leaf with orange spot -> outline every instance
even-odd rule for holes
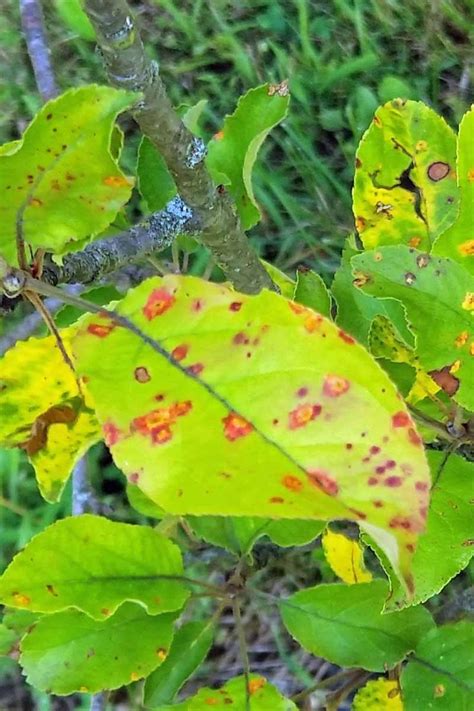
[[[363,558],[363,548],[357,540],[353,540],[341,533],[334,532],[329,527],[322,536],[322,545],[325,555],[327,561],[336,575],[347,584],[354,584],[368,582],[373,579],[371,573],[366,570]]]
[[[425,521],[427,493],[415,492],[413,479],[429,482],[429,474],[422,445],[411,419],[393,385],[369,354],[334,324],[305,307],[266,291],[257,296],[240,295],[226,287],[194,278],[171,276],[149,280],[128,293],[116,310],[131,319],[143,338],[122,327],[113,328],[105,339],[91,333],[90,325],[98,323],[96,315],[83,320],[73,346],[78,370],[87,380],[100,422],[114,428],[109,444],[116,463],[149,497],[170,514],[257,516],[275,519],[351,519],[376,537],[409,587],[412,552]],[[186,344],[186,358],[176,361],[172,351]],[[146,368],[150,379],[136,378],[137,368]],[[299,417],[295,428],[295,412],[310,411],[310,417]]]
[[[373,251],[354,256],[352,260],[353,270],[362,273],[367,277],[367,281],[362,288],[363,292],[383,299],[388,297],[398,299],[404,306],[416,338],[415,353],[423,369],[429,373],[447,367],[459,382],[459,386],[453,394],[453,399],[467,409],[474,410],[474,358],[471,352],[471,345],[474,341],[474,324],[471,310],[469,310],[470,294],[474,294],[474,278],[460,264],[448,259],[433,256],[399,245],[379,248],[376,253],[383,258],[377,258]]]
[[[209,142],[206,163],[211,175],[216,183],[225,185],[234,199],[243,228],[247,230],[259,222],[261,214],[254,196],[252,181],[252,173],[259,149],[268,134],[286,115],[289,103],[289,93],[270,92],[270,85],[265,84],[249,91],[240,98],[235,112],[225,118],[222,131]]]
[[[443,119],[427,106],[420,102],[394,99],[378,109],[373,122],[362,138],[357,151],[353,199],[353,208],[357,230],[366,249],[389,244],[403,244],[428,250],[436,237],[449,227],[456,218],[458,203],[458,191],[455,172],[456,142],[455,134]]]
[[[93,693],[107,689],[114,689],[147,676],[162,663],[163,659],[157,653],[157,648],[169,649],[173,636],[174,614],[150,615],[139,605],[126,603],[113,615],[104,621],[97,621],[77,610],[67,610],[44,616],[30,629],[22,641],[20,661],[24,674],[35,688],[55,694],[66,695],[80,691]]]
[[[243,711],[247,706],[246,702],[247,694],[245,677],[241,676],[230,679],[219,689],[207,687],[202,688],[193,696],[180,703],[173,706],[176,711],[212,711],[217,710],[226,711],[230,708],[236,711]],[[282,696],[278,689],[261,676],[250,673],[248,687],[250,702],[250,708],[254,711],[297,711],[296,705],[289,699]]]
[[[74,466],[90,447],[102,438],[101,430],[95,417],[90,399],[82,388],[87,399],[84,401],[70,367],[66,364],[53,336],[42,338],[31,338],[25,342],[19,341],[0,360],[0,444],[4,447],[22,447],[27,453],[34,468],[41,494],[50,503],[58,500]],[[65,349],[70,351],[70,339],[75,329],[62,329],[62,339]]]
[[[390,680],[380,676],[379,678],[368,681],[363,687],[359,689],[353,700],[352,707],[352,711],[404,711],[399,685],[396,680]]]
[[[474,271],[474,225],[473,221],[474,209],[474,143],[473,139],[474,131],[474,106],[464,116],[459,127],[459,132],[457,146],[457,178],[460,195],[460,203],[458,216],[453,225],[439,236],[433,248],[433,253],[459,261],[472,275]]]
[[[0,192],[5,197],[0,204],[0,253],[10,265],[17,265],[15,237],[17,222],[21,226],[25,242],[34,249],[40,248],[61,254],[74,248],[74,243],[81,245],[84,238],[101,232],[111,223],[120,209],[129,199],[134,181],[124,176],[110,150],[111,135],[116,116],[131,105],[138,95],[132,93],[95,85],[90,85],[71,90],[44,105],[26,130],[20,144],[16,149],[0,153]]]

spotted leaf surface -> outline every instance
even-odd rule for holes
[[[153,500],[170,513],[234,515],[298,519],[352,519],[374,534],[409,586],[409,568],[418,535],[424,527],[428,495],[429,475],[422,444],[410,417],[391,382],[366,351],[342,330],[311,310],[268,291],[252,297],[191,277],[170,276],[149,280],[130,292],[117,309],[143,331],[141,337],[117,325],[106,316],[88,318],[78,332],[74,347],[76,364],[92,393],[107,442],[119,468]]]
[[[383,614],[383,606],[388,590],[387,582],[380,580],[355,585],[334,584],[323,585],[300,591],[280,603],[283,622],[292,636],[308,651],[343,667],[361,667],[370,671],[383,671],[393,667],[415,648],[419,641],[435,625],[426,608],[418,607],[395,613]]]
[[[474,204],[474,142],[472,138],[474,134],[474,107],[465,115],[460,125],[459,130],[457,149],[457,178],[460,195],[460,204],[458,217],[452,226],[439,237],[434,246],[433,252],[437,254],[451,258],[459,262],[472,273],[474,272],[474,235],[473,226]]]
[[[327,529],[323,535],[322,540],[322,545],[326,559],[329,564],[336,575],[346,583],[351,584],[369,582],[373,579],[371,573],[366,570],[363,557],[363,549],[360,543],[356,540],[352,540],[343,534]]]
[[[38,689],[54,694],[65,695],[76,692],[93,693],[106,689],[114,689],[146,677],[163,662],[167,655],[173,636],[174,614],[149,616],[141,606],[128,603],[120,608],[112,617],[104,621],[95,620],[77,610],[67,610],[42,617],[22,641],[20,663],[29,683]]]
[[[27,129],[18,150],[0,156],[0,192],[5,198],[0,205],[0,254],[11,264],[16,264],[16,249],[15,240],[17,225],[21,228],[25,241],[35,249],[41,248],[60,253],[70,244],[103,230],[110,224],[119,210],[129,200],[133,182],[123,174],[109,150],[111,135],[116,115],[131,105],[136,98],[136,94],[93,85],[71,90],[44,105]]]
[[[353,205],[356,227],[365,248],[373,248],[380,245],[400,244],[429,249],[436,237],[449,227],[456,217],[458,205],[458,192],[455,167],[456,153],[456,136],[443,119],[427,106],[420,102],[396,99],[379,108],[370,127],[363,136],[356,155],[356,167],[353,198]]]
[[[352,707],[353,711],[404,711],[399,685],[397,681],[380,677],[377,679],[371,680],[360,689],[358,691],[353,700]]]
[[[207,165],[215,182],[226,186],[235,201],[243,228],[247,230],[260,220],[260,212],[254,196],[252,184],[252,171],[259,150],[264,140],[272,128],[278,124],[286,115],[289,103],[289,91],[286,81],[278,85],[266,84],[251,90],[241,97],[234,113],[226,117],[221,131],[216,134],[208,147]]]
[[[180,711],[207,711],[211,708],[228,710],[230,708],[243,711],[246,707],[247,692],[245,680],[242,676],[231,679],[219,689],[208,688],[201,688],[195,696],[173,707]],[[252,711],[297,711],[297,707],[290,699],[283,697],[279,691],[263,677],[252,674],[249,677],[248,693],[250,701],[250,707]]]
[[[151,615],[181,609],[189,593],[180,580],[166,579],[183,573],[181,555],[177,546],[151,528],[113,522],[98,516],[85,514],[58,521],[33,538],[21,552],[17,554],[0,579],[0,601],[8,606],[52,614],[74,606],[98,621],[106,619],[126,600],[139,601]]]
[[[401,680],[405,711],[420,711],[420,709],[433,709],[437,711],[470,711],[474,705],[474,666],[472,652],[474,644],[474,627],[470,621],[464,621],[454,624],[450,624],[430,630],[417,646],[415,657],[407,664],[402,673]]]
[[[90,446],[101,438],[101,431],[96,419],[91,402],[84,390],[80,394],[78,385],[70,367],[66,364],[54,338],[50,336],[43,338],[31,338],[25,342],[19,342],[0,359],[0,444],[4,447],[22,447],[27,453],[34,468],[40,490],[44,498],[51,502],[58,500],[71,471],[76,463]],[[62,336],[64,347],[69,351],[73,329],[63,329]]]
[[[443,383],[442,374],[448,382],[447,391],[459,404],[474,411],[474,278],[459,264],[448,259],[435,257],[400,245],[395,247],[385,247],[353,257],[352,261],[353,269],[359,276],[364,292],[383,298],[392,297],[400,300],[406,308],[408,318],[416,336],[416,353],[422,366],[436,382]]]

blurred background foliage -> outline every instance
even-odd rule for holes
[[[438,110],[454,128],[473,99],[472,32],[474,17],[472,0],[404,0],[180,0],[149,0],[132,3],[149,54],[160,62],[160,70],[175,104],[193,104],[207,98],[202,135],[208,139],[219,129],[225,115],[233,111],[239,96],[249,88],[268,81],[277,82],[289,78],[292,98],[289,115],[264,144],[255,172],[255,194],[262,207],[263,220],[250,234],[261,255],[290,274],[299,263],[312,267],[329,281],[338,265],[344,239],[352,229],[351,196],[355,149],[377,106],[397,96],[422,100]],[[31,470],[21,452],[0,450],[0,571],[31,536],[70,511],[70,485],[57,505],[42,502]],[[0,31],[0,144],[19,137],[40,105],[20,26],[17,0],[2,0]],[[61,90],[91,82],[106,83],[100,59],[94,51],[93,32],[81,12],[79,0],[45,0],[43,4],[53,62]],[[146,521],[128,507],[123,476],[115,469],[105,448],[100,444],[87,456],[93,482],[116,520]],[[130,173],[134,171],[138,140],[130,121],[125,126],[129,138],[123,161]],[[78,698],[68,705],[33,691],[35,709],[78,707]],[[17,674],[13,660],[0,662],[0,690],[9,688],[8,674]],[[322,578],[326,578],[321,557],[316,559]],[[16,708],[32,708],[21,697]],[[293,657],[287,655],[286,666],[296,665]]]

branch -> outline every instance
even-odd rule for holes
[[[40,0],[20,0],[20,7],[21,21],[29,55],[34,73],[37,87],[43,101],[47,101],[57,96],[58,91],[50,59],[50,52],[47,44],[42,10]]]
[[[228,194],[216,189],[205,166],[206,149],[202,140],[194,136],[184,125],[172,106],[158,71],[158,65],[146,56],[140,35],[135,26],[126,0],[84,0],[84,8],[95,28],[99,45],[111,84],[120,88],[142,92],[143,98],[135,107],[133,114],[143,133],[149,137],[163,157],[175,181],[180,195],[200,221],[202,228],[200,240],[212,253],[217,263],[238,290],[249,293],[258,293],[263,287],[274,288],[272,281],[249,244],[240,224],[234,205]]]

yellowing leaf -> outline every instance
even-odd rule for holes
[[[403,705],[398,682],[394,680],[390,680],[383,677],[380,677],[374,680],[370,680],[363,688],[359,689],[353,701],[352,708],[353,711],[403,711]]]
[[[351,539],[341,533],[337,533],[328,528],[323,535],[322,540],[322,544],[326,559],[335,574],[345,582],[349,584],[368,582],[372,580],[372,574],[365,569],[363,557],[363,549],[359,542]]]
[[[52,502],[58,499],[75,464],[93,443],[101,439],[101,432],[89,401],[84,402],[75,378],[70,368],[65,362],[53,336],[42,338],[31,338],[25,342],[19,342],[5,354],[0,363],[0,445],[6,447],[22,447],[27,453],[34,467],[40,491],[45,499]],[[62,339],[67,351],[73,328],[62,330]]]
[[[308,308],[267,291],[253,297],[191,277],[170,276],[150,280],[131,290],[116,310],[134,322],[135,334],[104,315],[85,319],[73,344],[77,368],[86,379],[115,461],[132,482],[168,513],[324,520],[351,519],[377,538],[407,586],[411,587],[410,562],[425,521],[430,479],[421,440],[410,416],[389,379],[372,357],[345,332]]]

